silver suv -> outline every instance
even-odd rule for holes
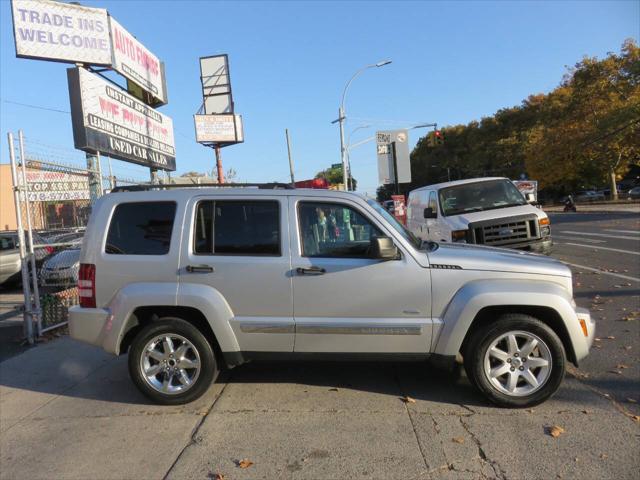
[[[202,396],[223,366],[231,368],[253,359],[409,359],[419,361],[431,359],[448,366],[462,357],[468,377],[487,398],[501,406],[522,407],[541,403],[556,391],[564,375],[567,360],[575,364],[588,354],[596,328],[588,310],[577,308],[572,296],[572,274],[564,264],[543,256],[481,246],[420,242],[376,202],[347,192],[275,188],[150,188],[139,191],[118,191],[101,198],[94,206],[81,251],[79,278],[80,306],[70,309],[70,335],[117,355],[128,352],[130,376],[141,391],[159,404],[182,404]]]

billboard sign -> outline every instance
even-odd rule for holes
[[[166,82],[163,65],[158,58],[117,22],[114,18],[110,16],[110,28],[113,45],[113,69],[136,84],[151,95],[156,100],[155,105],[163,105],[167,103]]]
[[[234,113],[234,108],[229,73],[228,56],[225,54],[200,58],[201,80],[202,85],[204,113],[211,114]]]
[[[88,179],[88,175],[72,174],[60,172],[26,170],[26,183],[28,184],[27,195],[29,201],[57,201],[80,200],[89,200],[90,198]]]
[[[199,143],[214,143],[218,144],[231,143],[240,143],[244,141],[242,119],[241,115],[227,114],[219,115],[194,115],[196,135],[196,141]]]
[[[67,69],[75,148],[90,152],[100,152],[108,156],[152,168],[175,171],[175,147],[173,124],[171,118],[146,105],[106,80],[81,68]]]
[[[377,153],[379,182],[382,184],[394,184],[397,178],[397,183],[407,183],[411,182],[411,175],[408,140],[409,142],[408,132],[406,129],[398,130],[382,131],[376,132],[376,145]],[[395,152],[395,163],[394,160],[394,150]]]
[[[82,63],[111,66],[112,61],[112,53],[107,10],[98,8],[92,8],[49,0],[12,0],[12,8],[16,56],[21,57],[75,63]]]

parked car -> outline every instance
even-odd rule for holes
[[[574,198],[576,202],[587,202],[604,201],[605,197],[604,193],[591,190],[583,191],[576,194]]]
[[[459,354],[473,383],[490,400],[501,406],[522,407],[540,403],[553,394],[561,383],[568,360],[576,365],[587,355],[594,338],[595,324],[587,310],[575,306],[570,268],[558,261],[544,256],[480,246],[419,241],[377,202],[346,191],[275,189],[271,188],[189,188],[167,189],[155,186],[107,194],[95,202],[80,255],[79,286],[80,305],[70,308],[70,333],[73,338],[98,346],[115,355],[128,353],[129,372],[135,385],[152,400],[165,404],[182,404],[202,396],[223,366],[230,368],[254,359],[363,359],[432,361],[432,365],[453,366]]]
[[[21,264],[18,232],[14,231],[4,231],[0,233],[0,285],[20,284],[21,279]],[[41,265],[45,258],[53,252],[53,248],[49,246],[39,247],[34,249],[34,254],[37,269]],[[34,245],[46,245],[46,241],[37,234],[33,232]],[[25,239],[28,235],[25,231]]]
[[[408,198],[407,227],[417,237],[427,241],[479,244],[491,246],[527,250],[539,253],[550,254],[552,247],[550,220],[542,210],[530,204],[524,196],[509,179],[497,177],[472,179],[442,183],[419,188],[410,192]]]
[[[74,287],[77,285],[80,260],[80,248],[73,248],[60,251],[52,255],[43,263],[39,273],[39,279],[40,285],[44,290],[53,291]]]
[[[633,200],[638,199],[640,199],[640,186],[639,186],[632,188],[628,193],[628,198]]]

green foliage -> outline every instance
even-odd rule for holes
[[[531,95],[518,106],[501,109],[492,116],[464,125],[456,125],[441,129],[447,138],[445,144],[434,149],[425,136],[419,141],[411,156],[413,182],[406,190],[429,184],[447,181],[447,167],[452,179],[467,178],[478,176],[503,176],[516,179],[523,173],[540,182],[540,186],[559,191],[567,191],[604,184],[624,173],[629,165],[640,160],[640,48],[631,40],[627,40],[622,46],[620,54],[611,53],[602,60],[586,57],[567,72],[559,86],[547,94]]]
[[[343,170],[341,166],[337,167],[330,167],[317,173],[314,178],[322,178],[328,181],[330,185],[334,185],[343,184]],[[352,190],[355,191],[357,187],[357,181],[355,178],[351,177]]]

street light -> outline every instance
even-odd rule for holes
[[[365,66],[355,72],[355,73],[349,80],[345,86],[343,92],[339,109],[339,115],[338,119],[331,123],[339,122],[340,136],[340,143],[341,159],[343,171],[343,188],[347,190],[347,180],[346,157],[346,151],[344,139],[344,122],[346,118],[344,110],[344,106],[348,89],[353,80],[366,70],[372,68],[378,68],[392,63],[391,60],[386,60]]]
[[[366,129],[371,127],[371,125],[363,124],[353,129],[349,135],[346,147],[345,146],[346,152],[347,162],[347,182],[348,182],[346,186],[349,191],[353,190],[353,188],[350,161],[351,138],[355,132],[362,129]]]

